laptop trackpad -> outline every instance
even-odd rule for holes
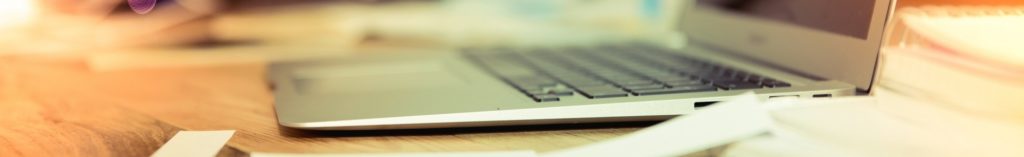
[[[293,72],[294,82],[299,93],[308,94],[340,93],[355,92],[365,93],[380,92],[391,92],[433,90],[446,87],[463,86],[467,83],[453,73],[441,60],[424,60],[426,61],[402,62],[381,62],[313,67],[301,69]]]

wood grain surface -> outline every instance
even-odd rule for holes
[[[148,156],[179,130],[237,130],[224,154],[252,152],[410,152],[433,151],[514,150],[528,149],[547,151],[586,144],[619,136],[636,130],[647,124],[613,124],[487,128],[370,132],[307,132],[283,129],[277,126],[272,108],[272,96],[264,81],[265,66],[260,63],[240,63],[232,65],[188,68],[171,68],[108,72],[94,72],[89,70],[81,57],[0,57],[0,156]],[[899,6],[912,6],[942,4],[1024,4],[1022,0],[903,0]]]
[[[164,69],[106,72],[90,72],[80,59],[2,58],[0,72],[1,80],[0,106],[4,112],[0,119],[4,126],[0,131],[0,156],[145,156],[151,153],[178,130],[238,130],[228,144],[232,149],[244,152],[408,152],[441,151],[514,150],[530,149],[545,151],[581,145],[618,136],[633,131],[646,124],[613,124],[450,129],[436,130],[337,132],[310,132],[282,129],[277,125],[272,108],[272,96],[263,79],[265,65],[258,63],[196,68]]]
[[[150,117],[117,105],[108,99],[93,99],[103,94],[102,89],[90,89],[75,78],[61,77],[47,77],[55,74],[83,70],[81,64],[54,63],[50,61],[42,61],[27,63],[10,58],[1,58],[0,63],[0,122],[0,156],[147,156],[153,152],[179,129]],[[48,66],[58,66],[67,68],[53,69]]]

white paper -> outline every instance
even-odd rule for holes
[[[883,89],[875,90],[877,97],[859,97],[801,100],[785,108],[781,108],[769,111],[774,123],[770,136],[762,136],[732,144],[723,154],[728,157],[856,157],[864,156],[879,157],[899,157],[914,156],[937,157],[986,156],[1024,156],[1024,128],[1024,124],[1002,121],[964,113],[957,108],[951,108],[935,103],[924,103],[920,100],[910,100],[901,96],[894,96]]]
[[[599,143],[564,150],[541,154],[542,157],[582,157],[601,156],[646,157],[679,156],[698,152],[730,143],[735,141],[762,134],[768,131],[770,124],[770,119],[762,104],[753,93],[747,93],[729,101],[719,103],[699,110],[693,114],[682,116],[634,133]]]
[[[536,157],[536,152],[529,150],[522,151],[505,151],[483,152],[454,152],[432,153],[390,153],[368,154],[301,154],[279,153],[251,153],[250,157]]]
[[[804,99],[769,102],[765,106],[774,106],[768,111],[774,120],[770,133],[731,144],[728,149],[723,152],[721,156],[726,157],[851,157],[869,156],[840,147],[821,139],[800,131],[803,127],[843,129],[839,132],[859,131],[864,128],[851,128],[843,127],[846,123],[839,122],[833,123],[827,118],[837,114],[844,115],[850,114],[870,116],[860,111],[839,106],[829,110],[827,106],[838,104],[873,104],[875,99],[867,98],[835,98],[831,99],[808,100]],[[820,123],[807,126],[794,120],[805,122],[812,121]],[[822,108],[823,106],[826,110],[809,111]],[[852,119],[854,120],[872,121],[867,119]],[[834,135],[842,135],[842,132]]]
[[[233,130],[226,130],[224,131],[180,131],[152,155],[152,157],[212,157],[216,155],[233,135],[235,131]]]

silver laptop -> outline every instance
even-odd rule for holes
[[[893,4],[892,0],[688,0],[677,18],[679,35],[684,39],[677,42],[629,42],[571,46],[531,47],[479,47],[441,52],[398,53],[273,64],[271,68],[270,77],[275,86],[275,106],[279,124],[285,127],[314,130],[371,130],[495,126],[662,120],[691,112],[742,93],[753,92],[764,98],[786,97],[821,98],[852,95],[870,90],[883,34],[883,28]]]

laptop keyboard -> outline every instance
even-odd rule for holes
[[[651,47],[606,47],[573,47],[551,48],[509,49],[498,48],[490,49],[466,49],[466,56],[487,69],[491,74],[495,75],[527,96],[538,102],[553,102],[578,94],[590,99],[596,99],[701,92],[789,87],[789,83],[784,82],[729,67],[668,52],[670,50]]]

